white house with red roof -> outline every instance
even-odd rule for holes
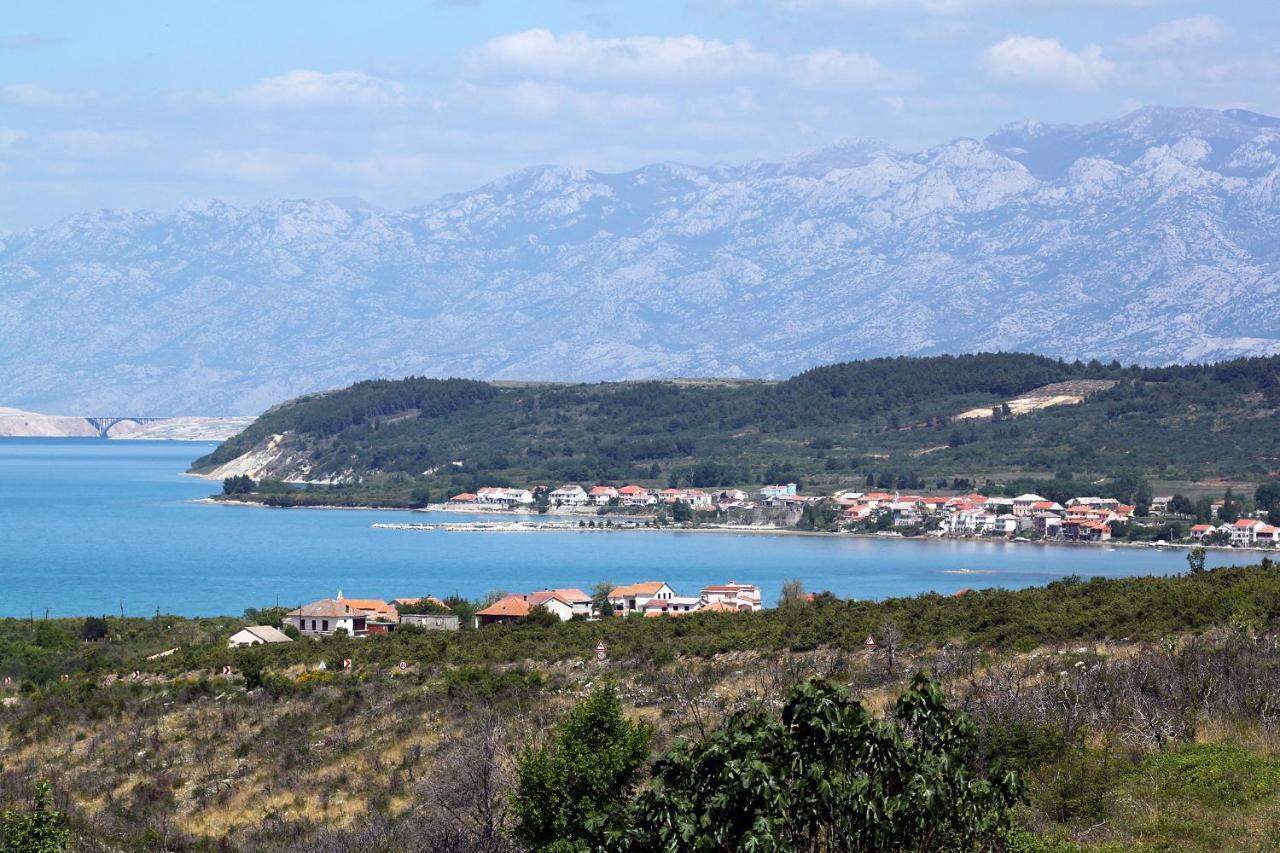
[[[666,583],[659,581],[649,581],[616,587],[608,594],[608,600],[616,615],[629,615],[642,611],[652,602],[674,599],[677,593]]]
[[[1190,531],[1190,537],[1202,539],[1212,536],[1216,529],[1214,525],[1205,523],[1199,523],[1191,526]]]
[[[1260,529],[1267,527],[1266,523],[1258,519],[1248,519],[1242,518],[1233,523],[1230,529],[1231,543],[1237,545],[1244,545],[1253,544]]]
[[[606,506],[610,501],[619,497],[619,492],[615,487],[598,485],[591,488],[588,494],[589,501],[592,505],[599,506]]]
[[[638,485],[627,485],[617,489],[617,494],[623,506],[648,506],[657,503],[657,498],[650,490]]]
[[[588,494],[580,485],[572,484],[566,484],[549,492],[548,499],[552,505],[563,506],[583,506],[588,504],[589,500]]]
[[[757,611],[763,609],[761,593],[759,587],[751,584],[742,584],[731,580],[725,584],[706,586],[701,591],[701,598],[706,607],[713,609],[741,611]]]
[[[1047,501],[1045,497],[1032,493],[1027,493],[1013,498],[1012,512],[1015,516],[1024,517],[1030,517],[1034,512],[1033,508],[1035,504]]]
[[[534,500],[532,492],[526,489],[499,487],[482,487],[476,494],[476,505],[503,508],[510,508],[532,504]]]

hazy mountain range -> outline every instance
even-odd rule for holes
[[[778,377],[817,364],[882,354],[1022,350],[1058,356],[1161,363],[1280,351],[1280,119],[1237,110],[1145,108],[1115,121],[1079,126],[1015,124],[979,141],[964,138],[913,154],[857,141],[786,162],[700,167],[663,163],[616,175],[541,165],[407,211],[382,211],[357,200],[288,200],[243,209],[213,200],[168,213],[94,210],[42,228],[0,236],[0,404],[50,411],[106,411],[143,415],[251,413],[298,393],[375,376],[425,375],[578,380],[700,375]]]

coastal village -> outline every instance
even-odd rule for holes
[[[764,608],[759,586],[732,581],[702,587],[698,596],[683,596],[664,581],[647,581],[614,587],[601,603],[578,588],[558,588],[498,596],[486,606],[475,611],[470,627],[518,622],[542,611],[550,618],[565,621],[576,619],[592,621],[608,617],[674,617],[691,613],[730,613],[755,612]],[[342,635],[357,637],[392,633],[403,626],[432,631],[456,631],[462,627],[461,618],[445,601],[434,596],[397,598],[389,600],[348,598],[339,590],[335,598],[320,599],[286,612],[283,631],[271,626],[248,626],[230,637],[228,645],[233,648],[288,642],[292,641],[291,635],[315,637]]]
[[[1082,495],[1060,503],[1032,493],[1009,497],[978,494],[939,496],[846,490],[827,495],[801,495],[795,483],[762,486],[754,495],[740,489],[648,488],[637,485],[584,487],[576,484],[524,488],[490,487],[455,495],[437,509],[605,515],[620,514],[619,527],[636,527],[666,519],[681,521],[683,509],[691,521],[701,513],[712,525],[784,528],[797,526],[808,508],[821,508],[832,520],[829,530],[851,532],[872,532],[884,535],[920,534],[955,537],[1002,537],[1054,542],[1110,542],[1117,527],[1161,521],[1172,521],[1181,533],[1177,543],[1247,547],[1275,547],[1280,540],[1280,528],[1261,517],[1222,518],[1226,501],[1214,501],[1209,508],[1213,521],[1184,525],[1195,518],[1172,507],[1175,496],[1154,496],[1145,516],[1139,519],[1137,507],[1112,498]]]

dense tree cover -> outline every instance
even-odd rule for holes
[[[581,481],[711,487],[782,479],[860,487],[867,478],[881,488],[922,488],[925,478],[980,482],[995,471],[1043,474],[1069,470],[1087,482],[1132,470],[1142,477],[1256,476],[1275,469],[1280,456],[1280,357],[1244,359],[1212,365],[1147,368],[1065,362],[1017,353],[870,360],[813,369],[783,382],[633,382],[569,385],[495,385],[465,380],[378,380],[276,406],[193,467],[206,471],[278,433],[309,459],[312,475],[353,475],[358,482],[337,491],[349,493],[381,489],[403,505],[427,495],[498,485]],[[1006,413],[1004,401],[1048,383],[1084,379],[1115,382],[1078,405],[1054,407],[1021,415]],[[955,414],[974,408],[993,408],[991,419],[954,421]],[[308,504],[324,498],[277,496],[276,503]]]
[[[1268,522],[1273,525],[1280,525],[1280,480],[1272,480],[1258,486],[1255,492],[1254,499],[1255,506],[1258,511],[1267,513]]]
[[[251,478],[246,475],[237,475],[223,479],[223,495],[246,495],[255,491],[257,487],[257,483]]]

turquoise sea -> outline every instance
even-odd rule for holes
[[[220,486],[181,475],[191,460],[213,447],[207,444],[79,439],[0,439],[0,616],[103,614],[151,615],[158,611],[187,615],[239,614],[247,607],[291,605],[342,592],[351,597],[384,598],[430,594],[480,596],[491,590],[523,591],[553,586],[576,586],[589,590],[594,583],[663,579],[683,594],[695,594],[703,584],[733,580],[758,583],[771,603],[787,578],[802,578],[807,589],[865,598],[990,586],[1016,587],[1042,584],[1069,574],[1110,576],[1178,572],[1186,569],[1185,552],[964,542],[910,542],[756,534],[662,533],[577,533],[489,534],[376,530],[372,523],[441,520],[439,516],[401,511],[284,510],[195,503]],[[1210,564],[1248,561],[1248,555],[1216,553]]]

